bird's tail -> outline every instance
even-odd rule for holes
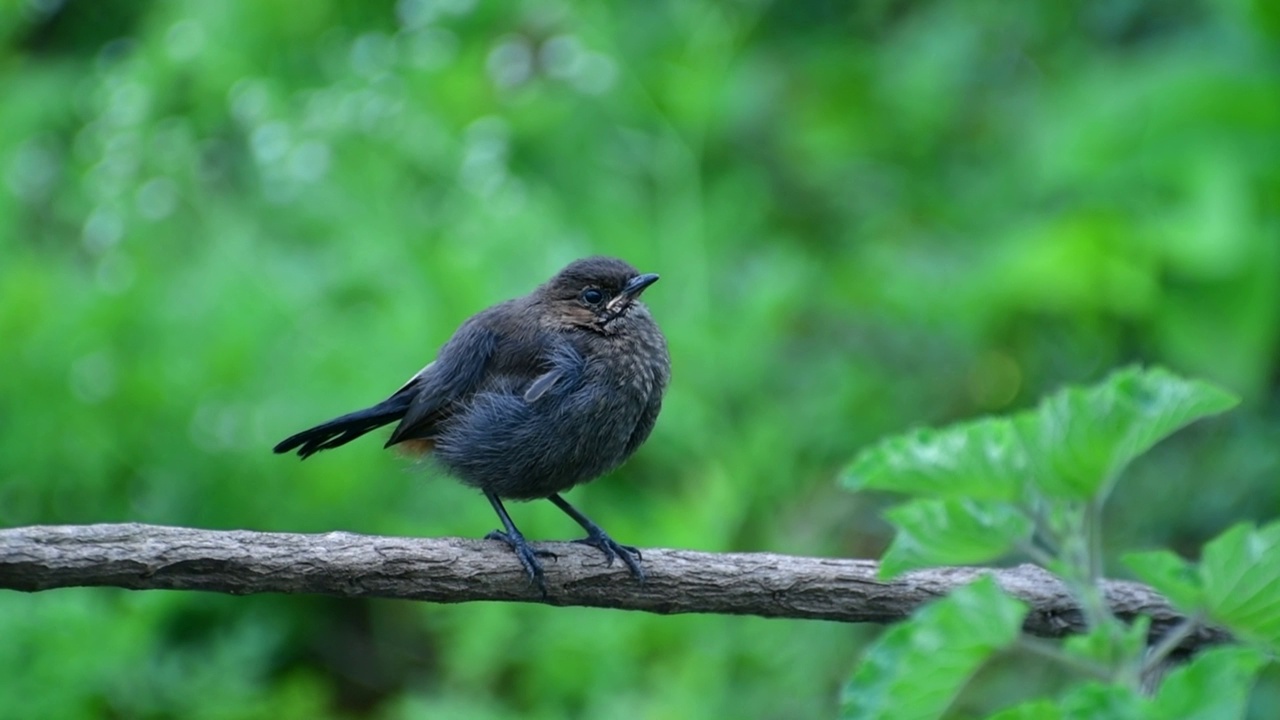
[[[274,453],[288,453],[296,448],[299,457],[305,458],[319,451],[341,446],[371,431],[401,419],[407,412],[412,396],[407,394],[394,396],[372,407],[344,415],[293,435],[274,446]]]

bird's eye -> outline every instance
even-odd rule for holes
[[[582,292],[580,296],[583,301],[584,302],[590,305],[596,305],[603,301],[605,296],[602,291],[596,288],[588,288]]]

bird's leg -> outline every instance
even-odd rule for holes
[[[504,527],[502,531],[496,530],[487,534],[486,539],[501,540],[511,547],[532,582],[537,585],[543,597],[547,597],[547,590],[541,564],[537,557],[557,557],[553,552],[542,550],[536,550],[529,544],[513,522],[499,498],[491,492],[485,492],[486,496],[497,513]]]
[[[578,523],[588,533],[587,537],[574,542],[597,548],[606,555],[606,564],[610,567],[616,558],[621,558],[635,578],[642,583],[646,577],[640,564],[641,554],[636,547],[619,544],[606,534],[604,530],[567,502],[558,494],[553,494],[548,499]]]

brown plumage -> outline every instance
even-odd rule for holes
[[[398,422],[387,443],[415,453],[428,453],[457,479],[484,492],[505,526],[487,537],[503,540],[514,550],[529,575],[545,594],[545,582],[538,556],[546,553],[532,549],[509,517],[501,499],[550,499],[589,533],[581,542],[600,549],[610,564],[619,557],[638,579],[644,579],[638,550],[617,543],[558,494],[611,471],[627,459],[647,438],[658,416],[669,377],[670,362],[664,337],[639,296],[658,276],[641,274],[620,259],[593,257],[574,262],[532,293],[485,309],[462,324],[433,361],[384,401],[298,433],[275,446],[277,454],[296,450],[300,457],[344,444],[379,427]]]

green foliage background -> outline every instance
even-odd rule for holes
[[[496,523],[486,503],[454,483],[422,474],[369,440],[301,464],[269,454],[271,443],[308,424],[381,398],[424,363],[463,318],[485,305],[528,290],[575,256],[612,253],[664,277],[646,296],[671,340],[675,380],[654,437],[623,470],[572,495],[623,543],[871,557],[888,544],[879,495],[845,495],[833,479],[856,451],[886,433],[1023,407],[1062,383],[1095,380],[1120,363],[1151,362],[1219,382],[1243,395],[1243,409],[1181,434],[1135,466],[1109,506],[1108,535],[1118,547],[1166,546],[1189,553],[1235,521],[1280,515],[1280,361],[1280,6],[1260,0],[1062,2],[588,2],[137,0],[3,0],[0,4],[0,419],[0,525],[137,521],[219,528],[480,536]],[[517,605],[439,606],[314,598],[66,591],[35,595],[0,594],[0,717],[296,718],[827,717],[871,628],[744,618],[666,617]],[[1037,681],[1034,666],[1013,658],[982,673],[961,712],[999,708]],[[577,529],[547,503],[512,508],[532,538],[569,538]],[[1257,717],[1273,717],[1280,700],[1275,679],[1258,693]]]

